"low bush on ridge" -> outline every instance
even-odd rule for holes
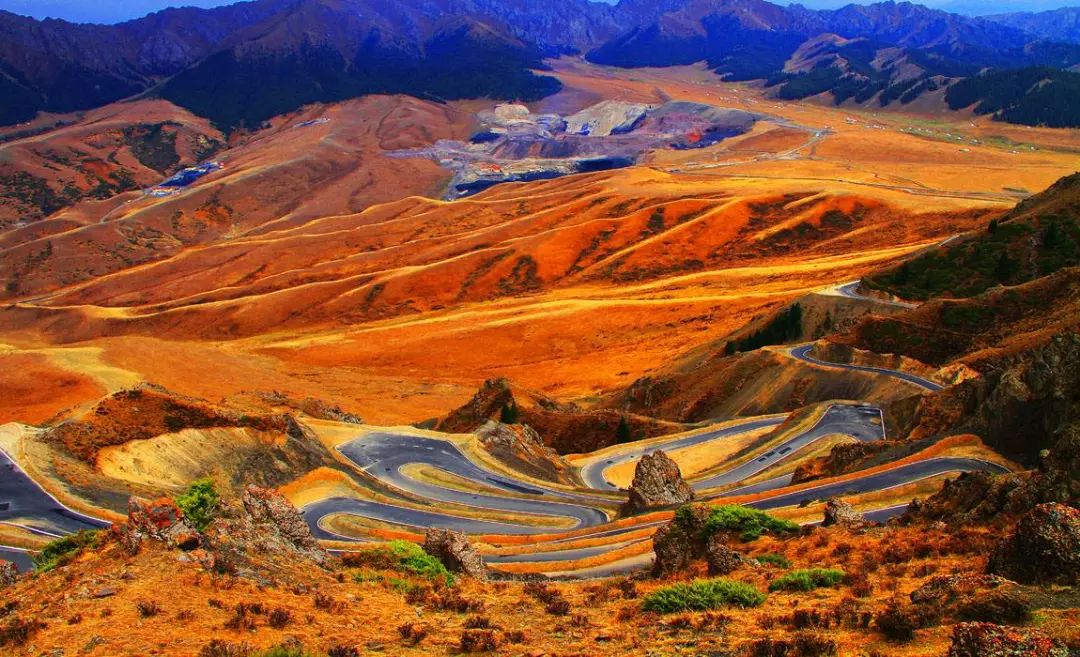
[[[704,533],[709,536],[719,532],[738,534],[743,541],[754,541],[765,533],[782,534],[790,534],[797,533],[801,528],[797,523],[777,518],[759,510],[740,505],[723,505],[710,509],[704,524]]]
[[[771,553],[754,556],[753,558],[761,563],[771,565],[785,569],[790,568],[792,565],[791,561],[783,555]]]
[[[771,582],[769,587],[769,591],[811,591],[817,588],[836,586],[844,579],[844,572],[837,569],[830,569],[815,568],[795,570],[790,572]]]
[[[219,509],[221,499],[215,487],[212,479],[204,478],[193,482],[186,491],[175,499],[177,505],[194,528],[201,532],[206,530],[216,516]]]
[[[454,586],[455,578],[437,558],[424,551],[422,547],[409,541],[395,540],[386,544],[349,554],[343,557],[343,563],[348,567],[368,566],[377,569],[391,569],[420,576],[429,580],[438,581],[448,586]],[[366,575],[360,574],[366,579]]]
[[[664,613],[693,610],[698,611],[713,609],[724,606],[733,606],[745,608],[760,606],[765,600],[767,595],[750,585],[722,578],[705,580],[696,580],[689,583],[680,583],[658,589],[645,596],[643,603],[643,610]]]
[[[56,539],[50,542],[38,553],[32,556],[36,572],[43,573],[65,564],[79,554],[83,549],[97,547],[99,535],[97,530],[81,530],[82,531]]]

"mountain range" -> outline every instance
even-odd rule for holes
[[[1080,45],[1066,43],[1076,36],[1065,21],[1039,15],[1007,15],[988,20],[966,17],[909,3],[888,2],[830,10],[772,4],[763,0],[625,0],[614,6],[580,0],[403,0],[257,0],[213,9],[170,9],[114,26],[73,24],[57,20],[39,21],[0,11],[0,124],[27,121],[39,111],[64,112],[91,108],[127,97],[146,93],[166,98],[228,129],[257,127],[264,120],[314,101],[332,101],[378,93],[401,93],[438,100],[478,97],[531,100],[556,92],[559,82],[542,74],[545,58],[578,53],[595,63],[625,67],[678,65],[704,61],[719,73],[737,80],[766,79],[788,98],[833,91],[838,103],[851,97],[861,101],[883,94],[884,104],[937,89],[986,68],[1007,69],[1038,66],[1067,69],[1080,63]],[[797,71],[791,58],[820,43],[830,52]]]

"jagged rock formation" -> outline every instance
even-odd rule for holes
[[[688,503],[695,498],[694,490],[684,481],[678,465],[660,449],[652,453],[644,455],[636,465],[634,477],[629,490],[629,498],[624,509],[630,513]]]
[[[304,563],[325,566],[330,562],[329,554],[319,546],[297,509],[275,490],[248,485],[240,500],[223,504],[217,515],[204,532],[197,531],[184,517],[182,512],[171,499],[149,501],[134,497],[129,500],[128,521],[112,526],[110,533],[129,554],[136,555],[150,544],[188,551],[187,559],[200,563],[208,569],[254,576],[261,571],[267,571],[282,565]]]
[[[827,501],[822,524],[823,527],[836,526],[853,530],[863,529],[872,524],[862,514],[858,512],[848,503],[842,500],[833,498]]]
[[[512,469],[540,479],[559,483],[580,484],[573,467],[554,450],[546,446],[538,433],[526,424],[510,425],[495,421],[489,421],[476,432],[481,444],[487,452]]]
[[[2,560],[0,560],[0,589],[6,588],[12,586],[18,581],[19,575],[18,568],[14,563]]]
[[[972,432],[995,448],[1038,467],[1034,471],[1001,475],[967,473],[943,487],[941,491],[920,503],[912,504],[901,521],[931,520],[958,523],[979,523],[1023,513],[1039,504],[1055,502],[1075,505],[1080,498],[1080,352],[1080,334],[1069,332],[1053,336],[1048,342],[1011,357],[1001,369],[917,400],[916,407],[892,414],[903,431],[914,437]]]
[[[883,440],[871,442],[859,442],[837,445],[831,449],[827,455],[806,460],[798,465],[792,475],[792,483],[797,484],[825,477],[836,476],[863,469],[866,461],[900,444],[895,441]]]
[[[301,400],[294,399],[285,394],[275,391],[270,393],[262,393],[257,396],[267,403],[278,406],[285,406],[299,411],[310,417],[351,424],[363,424],[363,419],[359,416],[344,410],[340,407],[312,397],[307,397]]]
[[[997,450],[1032,464],[1036,463],[1041,451],[1052,447],[1069,425],[1080,420],[1080,334],[1064,331],[1040,345],[1017,354],[996,365],[993,371],[921,399],[914,410],[906,413],[899,409],[891,414],[901,432],[914,437],[974,433]]]
[[[991,521],[1001,514],[1014,514],[1021,513],[1033,505],[1028,489],[1030,478],[1024,474],[995,475],[985,472],[962,473],[956,480],[947,480],[939,492],[924,500],[913,500],[901,518],[900,522],[909,523],[917,520],[936,521],[964,525]]]
[[[426,533],[423,547],[426,552],[439,559],[448,570],[479,579],[487,579],[487,569],[480,555],[464,533],[451,530],[436,528],[429,528]]]
[[[948,481],[941,491],[921,502],[913,501],[901,519],[902,523],[919,520],[942,521],[959,524],[983,523],[1023,513],[1041,503],[1060,502],[1074,505],[1080,496],[1080,424],[1075,424],[1064,430],[1054,447],[1044,453],[1038,469],[1031,472],[995,475],[984,472],[965,473],[955,480]]]
[[[1052,503],[1040,505],[1020,519],[1012,535],[1004,539],[995,547],[988,564],[988,572],[1029,584],[1058,584],[1073,586],[1080,582],[1080,511],[1067,505]]]
[[[1068,657],[1070,653],[1068,649],[1039,630],[1025,629],[988,623],[959,623],[953,630],[952,641],[947,657],[988,657],[992,656],[1011,657]]]
[[[653,537],[654,554],[653,575],[660,577],[686,570],[695,561],[705,559],[710,575],[726,575],[741,567],[745,561],[741,555],[726,544],[731,537],[724,533],[709,533],[705,526],[710,514],[709,507],[698,504],[681,507],[673,520],[657,530]]]
[[[325,563],[326,553],[320,547],[311,533],[309,526],[294,506],[282,495],[276,491],[252,485],[246,487],[242,499],[242,503],[251,521],[256,524],[274,530],[285,540],[318,562]]]
[[[551,447],[559,454],[582,453],[595,450],[615,443],[620,423],[624,419],[629,426],[631,435],[636,439],[653,437],[683,430],[684,426],[638,415],[626,414],[613,410],[585,410],[575,404],[559,402],[544,395],[515,386],[506,378],[486,380],[469,402],[450,413],[435,424],[435,430],[451,433],[466,433],[475,431],[490,421],[499,421],[505,424],[526,424],[542,437],[544,444]]]

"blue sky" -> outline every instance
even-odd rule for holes
[[[208,7],[228,4],[234,0],[0,0],[0,9],[38,18],[53,17],[82,22],[116,22],[137,17],[178,3],[186,5]],[[924,0],[924,4],[962,13],[975,14],[997,13],[1009,11],[1042,10],[1073,4],[1080,4],[1080,0]],[[853,0],[801,0],[801,4],[813,7],[832,8],[848,4]]]

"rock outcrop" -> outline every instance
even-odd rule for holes
[[[709,507],[702,505],[688,505],[679,509],[674,519],[657,530],[653,537],[654,554],[653,575],[661,577],[685,570],[696,561],[704,559],[707,565],[709,574],[716,576],[729,574],[744,565],[745,560],[739,553],[728,546],[729,535],[725,533],[708,533],[706,526],[710,513]]]
[[[461,573],[474,578],[487,579],[487,569],[480,555],[464,533],[451,530],[436,528],[429,528],[426,533],[423,548],[429,554],[437,558],[450,572]]]
[[[1064,504],[1050,503],[1038,506],[1021,518],[1011,535],[1001,541],[995,548],[990,558],[987,569],[989,573],[999,575],[1025,584],[1058,584],[1074,586],[1080,583],[1080,511]]]
[[[467,433],[476,431],[491,421],[512,425],[527,425],[541,437],[544,444],[559,454],[584,453],[615,444],[618,438],[620,425],[627,424],[634,439],[648,438],[684,430],[684,426],[642,415],[629,414],[610,408],[586,410],[573,403],[565,403],[515,385],[505,378],[486,380],[474,396],[465,404],[434,423],[431,428],[448,433]]]
[[[320,563],[325,563],[326,555],[311,533],[309,526],[294,506],[282,495],[275,490],[249,485],[245,489],[242,499],[242,503],[251,521],[257,525],[269,529],[296,548]]]
[[[864,529],[873,524],[858,512],[848,503],[842,500],[833,498],[827,501],[822,526],[826,527],[835,526],[853,530]]]
[[[897,441],[874,441],[872,442],[860,442],[837,445],[825,456],[808,459],[796,467],[792,475],[792,483],[796,484],[827,477],[837,476],[866,468],[866,462],[898,445]]]
[[[713,535],[706,541],[705,557],[709,575],[714,576],[728,575],[738,569],[743,563],[743,559],[740,554],[726,545],[721,535]]]
[[[664,576],[687,569],[694,560],[704,556],[706,545],[703,535],[704,526],[708,515],[708,509],[702,505],[691,505],[681,508],[673,520],[656,531],[653,537],[653,545],[655,557],[653,572],[655,576]]]
[[[633,513],[688,503],[695,498],[694,490],[684,481],[678,465],[660,449],[652,453],[644,455],[637,464],[633,480],[629,490],[629,498],[625,508],[626,512]]]
[[[150,501],[135,497],[130,498],[128,518],[124,523],[113,525],[111,532],[121,546],[134,556],[150,543],[189,552],[185,559],[197,561],[209,569],[243,572],[263,569],[274,564],[296,564],[309,561],[324,567],[329,563],[329,554],[320,547],[297,509],[275,490],[250,485],[245,488],[241,500],[223,504],[216,517],[203,532],[199,532],[185,519],[181,510],[172,500],[166,498]]]
[[[1019,628],[988,623],[960,623],[954,627],[951,645],[946,657],[1069,657],[1069,650],[1058,642],[1037,630]]]
[[[574,474],[574,468],[554,450],[544,444],[540,435],[527,424],[510,425],[495,421],[489,421],[476,432],[484,448],[493,456],[503,463],[515,470],[543,480],[580,486],[580,481]]]
[[[202,545],[202,537],[196,529],[185,520],[182,512],[173,500],[165,498],[152,501],[137,497],[130,497],[128,505],[128,517],[126,522],[112,526],[111,531],[121,545],[132,555],[137,554],[147,541],[153,541],[186,550],[194,549]]]
[[[18,569],[14,563],[2,560],[0,560],[0,590],[14,585],[17,581],[19,577],[19,573]]]
[[[941,607],[976,595],[984,591],[1015,586],[1015,582],[993,575],[962,573],[963,574],[941,575],[933,577],[910,594],[911,601],[916,604],[929,604]]]

